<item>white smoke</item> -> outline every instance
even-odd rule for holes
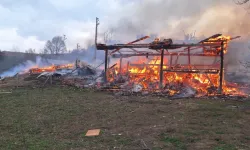
[[[250,17],[248,13],[243,8],[238,6],[231,0],[197,0],[193,1],[181,0],[145,0],[134,2],[130,7],[126,7],[122,9],[122,15],[115,15],[111,18],[118,21],[115,23],[110,21],[110,26],[114,32],[114,34],[118,40],[124,40],[129,42],[136,34],[143,34],[148,35],[153,33],[159,36],[167,37],[175,39],[179,39],[183,37],[183,30],[185,30],[188,34],[196,30],[199,37],[206,36],[206,37],[210,36],[214,34],[221,33],[226,35],[230,35],[234,36],[239,35],[243,36],[244,38],[248,38],[250,31],[248,18]]]
[[[33,67],[33,65],[34,67],[36,63],[33,62],[29,60],[27,60],[27,61],[12,68],[7,71],[6,71],[1,74],[0,73],[0,77],[11,77],[17,74],[18,73],[22,72]]]
[[[242,38],[230,42],[227,55],[225,57],[225,64],[229,67],[239,68],[239,61],[248,61],[250,57],[250,52],[247,41],[250,41],[250,24],[249,20],[250,16],[245,9],[240,6],[235,4],[233,0],[195,0],[191,1],[185,0],[145,0],[141,1],[135,1],[128,7],[122,8],[120,13],[115,13],[118,15],[112,15],[112,20],[109,21],[108,25],[113,32],[113,38],[122,41],[121,43],[133,41],[138,33],[145,35],[155,34],[159,37],[172,38],[175,43],[184,41],[184,33],[191,33],[196,31],[196,38],[198,41],[218,33],[234,37],[239,35]],[[196,41],[190,41],[195,43]],[[235,70],[234,68],[229,70]]]

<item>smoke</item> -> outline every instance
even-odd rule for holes
[[[25,70],[30,68],[34,66],[35,64],[35,63],[29,60],[27,60],[27,61],[12,68],[7,71],[6,71],[1,74],[0,73],[0,77],[10,77],[16,75],[18,73],[25,71]]]
[[[174,0],[144,0],[143,2],[139,1],[136,2],[128,8],[124,8],[123,12],[125,15],[119,19],[117,23],[111,27],[117,36],[120,37],[130,38],[136,34],[141,33],[148,35],[152,33],[156,33],[160,36],[168,37],[173,38],[183,38],[183,29],[187,32],[193,32],[195,29],[197,32],[197,36],[210,36],[217,33],[221,33],[227,35],[233,35],[231,36],[240,35],[245,38],[249,36],[250,30],[250,23],[248,20],[249,16],[243,8],[236,5],[233,1],[223,0],[204,0],[200,1]]]
[[[28,60],[8,70],[0,74],[0,77],[11,77],[17,74],[18,73],[22,73],[26,72],[30,69],[34,67],[43,67],[55,64],[59,64],[57,65],[69,63],[69,61],[58,60],[48,59],[37,56],[35,61]]]
[[[250,16],[244,8],[235,4],[233,0],[197,0],[193,1],[183,0],[145,0],[133,2],[129,7],[123,8],[119,14],[119,16],[112,16],[113,20],[117,20],[117,23],[111,22],[110,28],[114,33],[114,39],[120,40],[124,42],[128,42],[135,39],[136,35],[141,34],[147,35],[156,34],[160,37],[171,38],[176,42],[176,40],[184,40],[184,35],[183,30],[186,33],[190,33],[196,31],[196,38],[200,40],[215,34],[220,33],[224,35],[237,36],[241,36],[240,40],[236,40],[229,45],[228,52],[225,58],[225,62],[226,66],[235,66],[240,65],[238,61],[243,61],[249,59],[249,43],[248,43],[250,36],[250,24],[249,20]]]
[[[230,46],[228,54],[226,57],[226,64],[233,65],[239,64],[237,60],[245,59],[245,58],[249,50],[247,44],[250,36],[250,24],[249,19],[250,15],[241,6],[237,5],[231,0],[192,0],[194,1],[186,0],[142,0],[129,2],[131,3],[119,9],[115,12],[111,12],[110,17],[100,18],[101,23],[99,32],[104,32],[108,29],[113,31],[113,39],[124,42],[129,42],[135,39],[136,35],[141,34],[147,35],[156,34],[160,37],[163,37],[175,39],[183,39],[184,37],[183,31],[190,33],[196,30],[196,35],[199,39],[219,33],[226,35],[236,36],[238,35],[242,36],[241,40],[245,44],[238,44],[235,50],[236,46]],[[93,42],[94,32],[93,37],[89,40],[84,42],[89,46],[84,54],[85,55],[76,54],[72,59],[77,57],[90,63],[94,63],[93,58],[95,48],[90,46]],[[37,62],[26,61],[25,63],[21,64],[2,74],[0,76],[11,73],[14,74],[18,72],[18,70],[24,70],[30,66],[37,65]],[[98,62],[103,61],[104,56],[103,51],[98,51],[99,56],[97,56]],[[98,40],[104,40],[99,37]]]

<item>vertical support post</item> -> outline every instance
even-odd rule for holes
[[[170,54],[170,69],[172,66],[172,54]]]
[[[107,79],[107,75],[108,67],[107,69],[108,63],[108,50],[105,50],[105,73],[104,82],[105,82],[109,81]]]
[[[161,52],[161,56],[160,69],[160,80],[159,87],[160,89],[163,88],[163,70],[164,56],[164,49],[162,49]]]
[[[127,63],[127,73],[129,70],[129,60]]]
[[[99,22],[99,18],[96,17],[96,23],[95,36],[95,45],[97,45],[97,41],[98,29]],[[97,47],[95,50],[94,56],[94,60],[96,60],[96,55]]]
[[[110,58],[108,54],[107,60],[107,64],[108,64],[107,68],[110,68]]]
[[[191,65],[190,52],[190,47],[188,47],[188,61],[189,67]]]
[[[220,68],[220,74],[219,85],[219,89],[218,93],[221,94],[222,94],[223,90],[223,82],[224,68],[224,42],[221,42],[221,50],[220,55],[221,59]]]
[[[122,72],[122,57],[120,57],[120,65],[119,68],[120,66],[119,71],[120,75]]]

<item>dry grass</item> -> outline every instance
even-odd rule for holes
[[[88,150],[96,149],[101,150],[106,149],[139,150],[146,146],[150,149],[154,150],[167,149],[175,149],[182,150],[189,149],[193,150],[198,149],[230,150],[239,149],[250,149],[250,128],[248,124],[250,120],[250,104],[248,101],[244,102],[202,99],[170,100],[164,98],[150,97],[116,97],[104,92],[98,92],[55,86],[56,87],[38,88],[30,88],[26,87],[14,89],[11,94],[0,94],[0,149],[27,149],[31,150],[48,149],[84,149]],[[94,137],[85,137],[86,130],[100,128],[101,130],[100,136]]]

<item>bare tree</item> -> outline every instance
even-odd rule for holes
[[[104,33],[104,42],[106,43],[111,41],[113,36],[113,30],[111,29],[107,31]]]
[[[56,36],[50,41],[49,39],[47,42],[44,49],[44,53],[47,54],[56,54],[65,53],[66,51],[65,37],[60,36]]]
[[[20,51],[19,47],[15,46],[14,45],[12,49],[11,50],[11,51],[16,52],[20,52]]]
[[[246,3],[250,1],[248,0],[234,0],[235,4],[240,5],[246,4]]]
[[[245,69],[249,69],[250,67],[250,61],[249,61],[245,59],[246,60],[241,60],[239,61],[240,65],[244,67]],[[248,49],[250,49],[250,45],[249,44]]]
[[[36,52],[35,49],[30,48],[27,50],[25,50],[25,54],[26,53],[34,54]]]
[[[233,0],[235,4],[242,6],[242,8],[246,10],[248,14],[249,13],[250,15],[250,10],[249,12],[250,8],[250,3],[249,2],[250,0]]]
[[[195,34],[196,32],[195,30],[193,33],[187,34],[186,33],[183,29],[184,37],[185,42],[186,41],[195,40],[196,38]]]

